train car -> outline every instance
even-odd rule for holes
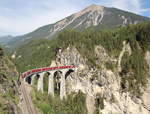
[[[52,67],[48,67],[35,69],[30,70],[25,72],[21,74],[21,77],[22,79],[26,77],[35,73],[37,73],[47,71],[59,69],[73,68],[76,66],[73,65],[69,65],[71,66],[66,66]]]

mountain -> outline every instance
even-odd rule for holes
[[[20,36],[18,36],[7,42],[7,45],[13,46],[20,45],[26,43],[31,40],[36,39],[40,39],[44,38],[46,39],[50,39],[54,37],[61,31],[65,29],[74,29],[82,31],[83,30],[90,27],[98,29],[114,28],[116,27],[125,26],[129,24],[134,24],[145,21],[150,21],[150,19],[149,18],[138,15],[128,12],[124,11],[114,8],[109,8],[102,6],[94,5],[92,5],[84,9],[83,10],[71,15],[71,16],[65,18],[53,24],[51,24],[41,27],[30,33]]]
[[[16,65],[18,72],[24,72],[32,69],[51,66],[75,65],[75,70],[67,76],[66,73],[65,84],[66,90],[64,92],[67,96],[66,100],[60,101],[59,94],[61,78],[57,72],[53,78],[54,80],[55,96],[54,98],[47,94],[49,85],[48,84],[49,81],[46,73],[43,77],[43,89],[44,93],[38,92],[36,88],[39,77],[35,78],[35,83],[31,86],[32,90],[31,94],[33,102],[38,111],[44,114],[99,114],[107,114],[111,113],[114,114],[118,113],[135,114],[139,113],[142,114],[150,114],[150,103],[148,99],[150,98],[150,57],[150,22],[141,22],[144,21],[148,21],[148,18],[143,17],[116,9],[93,5],[77,13],[72,15],[66,23],[65,19],[53,24],[42,27],[33,32],[20,37],[17,37],[15,42],[21,44],[15,51],[11,59]],[[74,28],[77,30],[63,30],[68,28]],[[97,30],[85,29],[89,27],[96,29]],[[50,39],[56,35],[56,38]],[[114,29],[108,29],[110,28],[116,28]],[[125,26],[127,27],[120,27]]]
[[[0,43],[5,45],[6,44],[11,40],[12,40],[13,36],[9,35],[5,35],[7,36],[0,36]]]

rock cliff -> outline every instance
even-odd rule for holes
[[[57,55],[55,63],[57,65],[75,65],[75,70],[71,75],[66,78],[66,88],[67,94],[69,94],[73,92],[78,92],[80,91],[86,94],[86,105],[88,114],[92,114],[95,112],[105,114],[149,114],[150,112],[150,101],[149,103],[148,99],[150,96],[150,89],[149,87],[150,81],[147,82],[147,86],[142,88],[141,86],[141,91],[143,91],[143,94],[139,97],[135,95],[134,95],[127,89],[123,89],[121,85],[121,78],[120,73],[119,75],[121,69],[120,67],[122,57],[125,52],[129,52],[129,57],[132,52],[129,44],[125,42],[123,42],[123,48],[118,58],[111,57],[107,54],[105,50],[101,45],[97,46],[95,46],[95,53],[97,57],[97,61],[96,64],[100,65],[100,68],[92,67],[91,67],[87,64],[87,60],[83,57],[75,47],[68,47],[67,49],[63,50],[59,50],[59,52]],[[109,69],[105,66],[107,62],[111,62],[114,64],[119,64],[113,69]],[[145,59],[148,64],[150,65],[150,56],[148,51],[145,55]],[[53,63],[54,65],[54,60]],[[124,84],[127,85],[129,84]]]

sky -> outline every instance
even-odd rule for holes
[[[95,4],[104,6],[109,7],[113,7],[128,11],[145,16],[150,17],[150,0],[0,0],[0,36],[9,35],[14,35],[12,36],[21,35],[30,32],[44,25],[54,23],[74,13],[79,11],[92,4]]]

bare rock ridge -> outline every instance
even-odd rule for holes
[[[91,16],[91,20],[92,20],[94,21],[90,21],[90,20],[86,22],[87,26],[88,27],[92,25],[93,24],[95,26],[99,24],[102,19],[101,19],[98,18],[101,13],[101,17],[103,17],[104,8],[105,7],[96,5],[92,5],[88,7],[79,12],[76,13],[71,16],[73,18],[69,19],[66,18],[61,21],[60,21],[53,26],[50,30],[50,32],[53,32],[53,34],[63,29],[74,22],[77,19],[84,15],[88,13],[90,13],[89,17],[90,16]],[[80,22],[73,27],[74,28],[76,28],[82,25],[84,21],[85,23],[86,19],[86,18],[82,20],[80,21],[82,22]],[[97,20],[99,19],[99,21]]]
[[[88,7],[79,12],[74,14],[76,18],[77,17],[82,16],[82,15],[91,11],[93,12],[96,11],[103,12],[104,10],[104,6],[94,5],[92,5]]]
[[[73,64],[77,66],[75,72],[70,75],[72,76],[67,77],[66,80],[66,89],[67,95],[73,92],[78,92],[80,91],[86,94],[86,101],[87,113],[89,114],[93,114],[97,108],[99,111],[99,113],[106,114],[110,114],[108,113],[114,114],[118,113],[123,114],[149,114],[150,112],[150,103],[147,99],[150,97],[149,86],[149,82],[147,83],[148,85],[143,95],[139,98],[135,96],[133,96],[130,92],[126,91],[122,91],[121,83],[121,79],[119,75],[120,70],[117,68],[119,70],[114,70],[114,71],[107,69],[105,65],[105,62],[112,61],[116,62],[115,64],[119,61],[121,61],[121,58],[119,56],[117,62],[115,59],[109,56],[108,55],[105,50],[102,46],[96,46],[95,49],[97,55],[103,62],[100,62],[102,67],[101,68],[101,69],[94,68],[90,68],[86,63],[86,59],[83,58],[80,54],[75,47],[68,47],[68,48],[64,50],[59,52],[57,55],[56,61],[53,61],[53,64],[58,65],[68,65]],[[123,51],[127,51],[129,54],[130,57],[131,51],[129,43],[123,42],[124,46],[123,47]],[[149,52],[147,52],[145,56],[146,61],[149,62]],[[95,105],[99,99],[103,103],[97,107]],[[123,56],[121,53],[123,52],[121,50],[120,54]]]

